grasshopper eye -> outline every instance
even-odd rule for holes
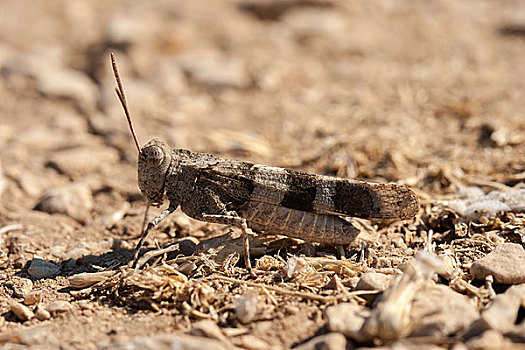
[[[157,146],[150,146],[152,147],[145,148],[143,151],[147,161],[152,164],[159,164],[163,161],[164,157],[164,154],[161,148]]]

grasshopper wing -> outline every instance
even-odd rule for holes
[[[207,169],[203,174],[207,181],[212,183],[233,198],[241,202],[246,201],[258,201],[303,211],[309,211],[327,214],[389,220],[396,219],[407,219],[415,216],[419,208],[417,197],[408,187],[392,183],[381,184],[310,174],[282,168],[259,165],[238,161],[224,160]]]

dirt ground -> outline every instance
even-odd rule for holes
[[[489,324],[486,312],[498,297],[525,282],[525,275],[498,280],[498,275],[479,277],[470,268],[504,242],[522,246],[525,241],[525,7],[522,1],[326,1],[322,0],[230,1],[45,1],[3,1],[0,17],[0,348],[167,348],[236,347],[249,349],[316,348],[310,340],[332,349],[368,347],[478,349],[517,345],[525,340],[525,291],[505,329]],[[151,233],[144,250],[161,254],[137,271],[127,267],[141,229],[145,202],[137,186],[136,163],[137,154],[114,89],[109,53],[116,55],[139,143],[159,136],[172,146],[225,157],[321,174],[379,182],[396,182],[410,186],[420,199],[420,211],[414,219],[395,222],[355,220],[362,232],[341,260],[335,247],[278,236],[251,236],[251,253],[257,276],[251,278],[244,265],[238,229],[194,221],[178,211]],[[340,329],[385,314],[378,293],[387,301],[405,282],[412,292],[397,300],[390,333],[380,326],[354,331]],[[468,318],[445,304],[449,297],[428,302],[425,288],[443,289],[472,306],[473,320],[453,328],[448,322]],[[414,257],[422,250],[450,268],[425,277]],[[416,328],[429,320],[425,308],[432,303],[447,314],[432,333]],[[346,317],[342,326],[337,326],[335,307],[355,305],[365,316]],[[495,191],[508,194],[507,199],[486,199]],[[510,257],[507,267],[513,271],[521,264]],[[381,280],[366,284],[365,274]]]

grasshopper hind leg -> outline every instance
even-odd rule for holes
[[[249,251],[248,228],[247,221],[236,212],[227,208],[227,203],[231,202],[233,199],[222,192],[215,187],[202,182],[197,182],[193,195],[181,204],[182,211],[194,219],[207,222],[234,226],[240,228],[243,236],[243,245],[245,266],[253,277],[254,274],[252,270]]]
[[[237,215],[233,213],[228,214],[230,215],[216,215],[204,214],[198,219],[208,222],[212,223],[216,223],[235,226],[241,229],[243,240],[244,259],[246,267],[252,276],[254,275],[251,264],[249,249],[248,226],[246,220]]]
[[[346,256],[344,246],[339,244],[340,245],[336,245],[336,247],[339,257],[340,260],[346,260]]]

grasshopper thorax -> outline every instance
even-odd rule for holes
[[[172,156],[172,150],[165,142],[158,138],[154,138],[141,148],[138,158],[138,183],[141,191],[152,205],[158,205],[162,204],[165,188],[165,180],[171,164]]]

